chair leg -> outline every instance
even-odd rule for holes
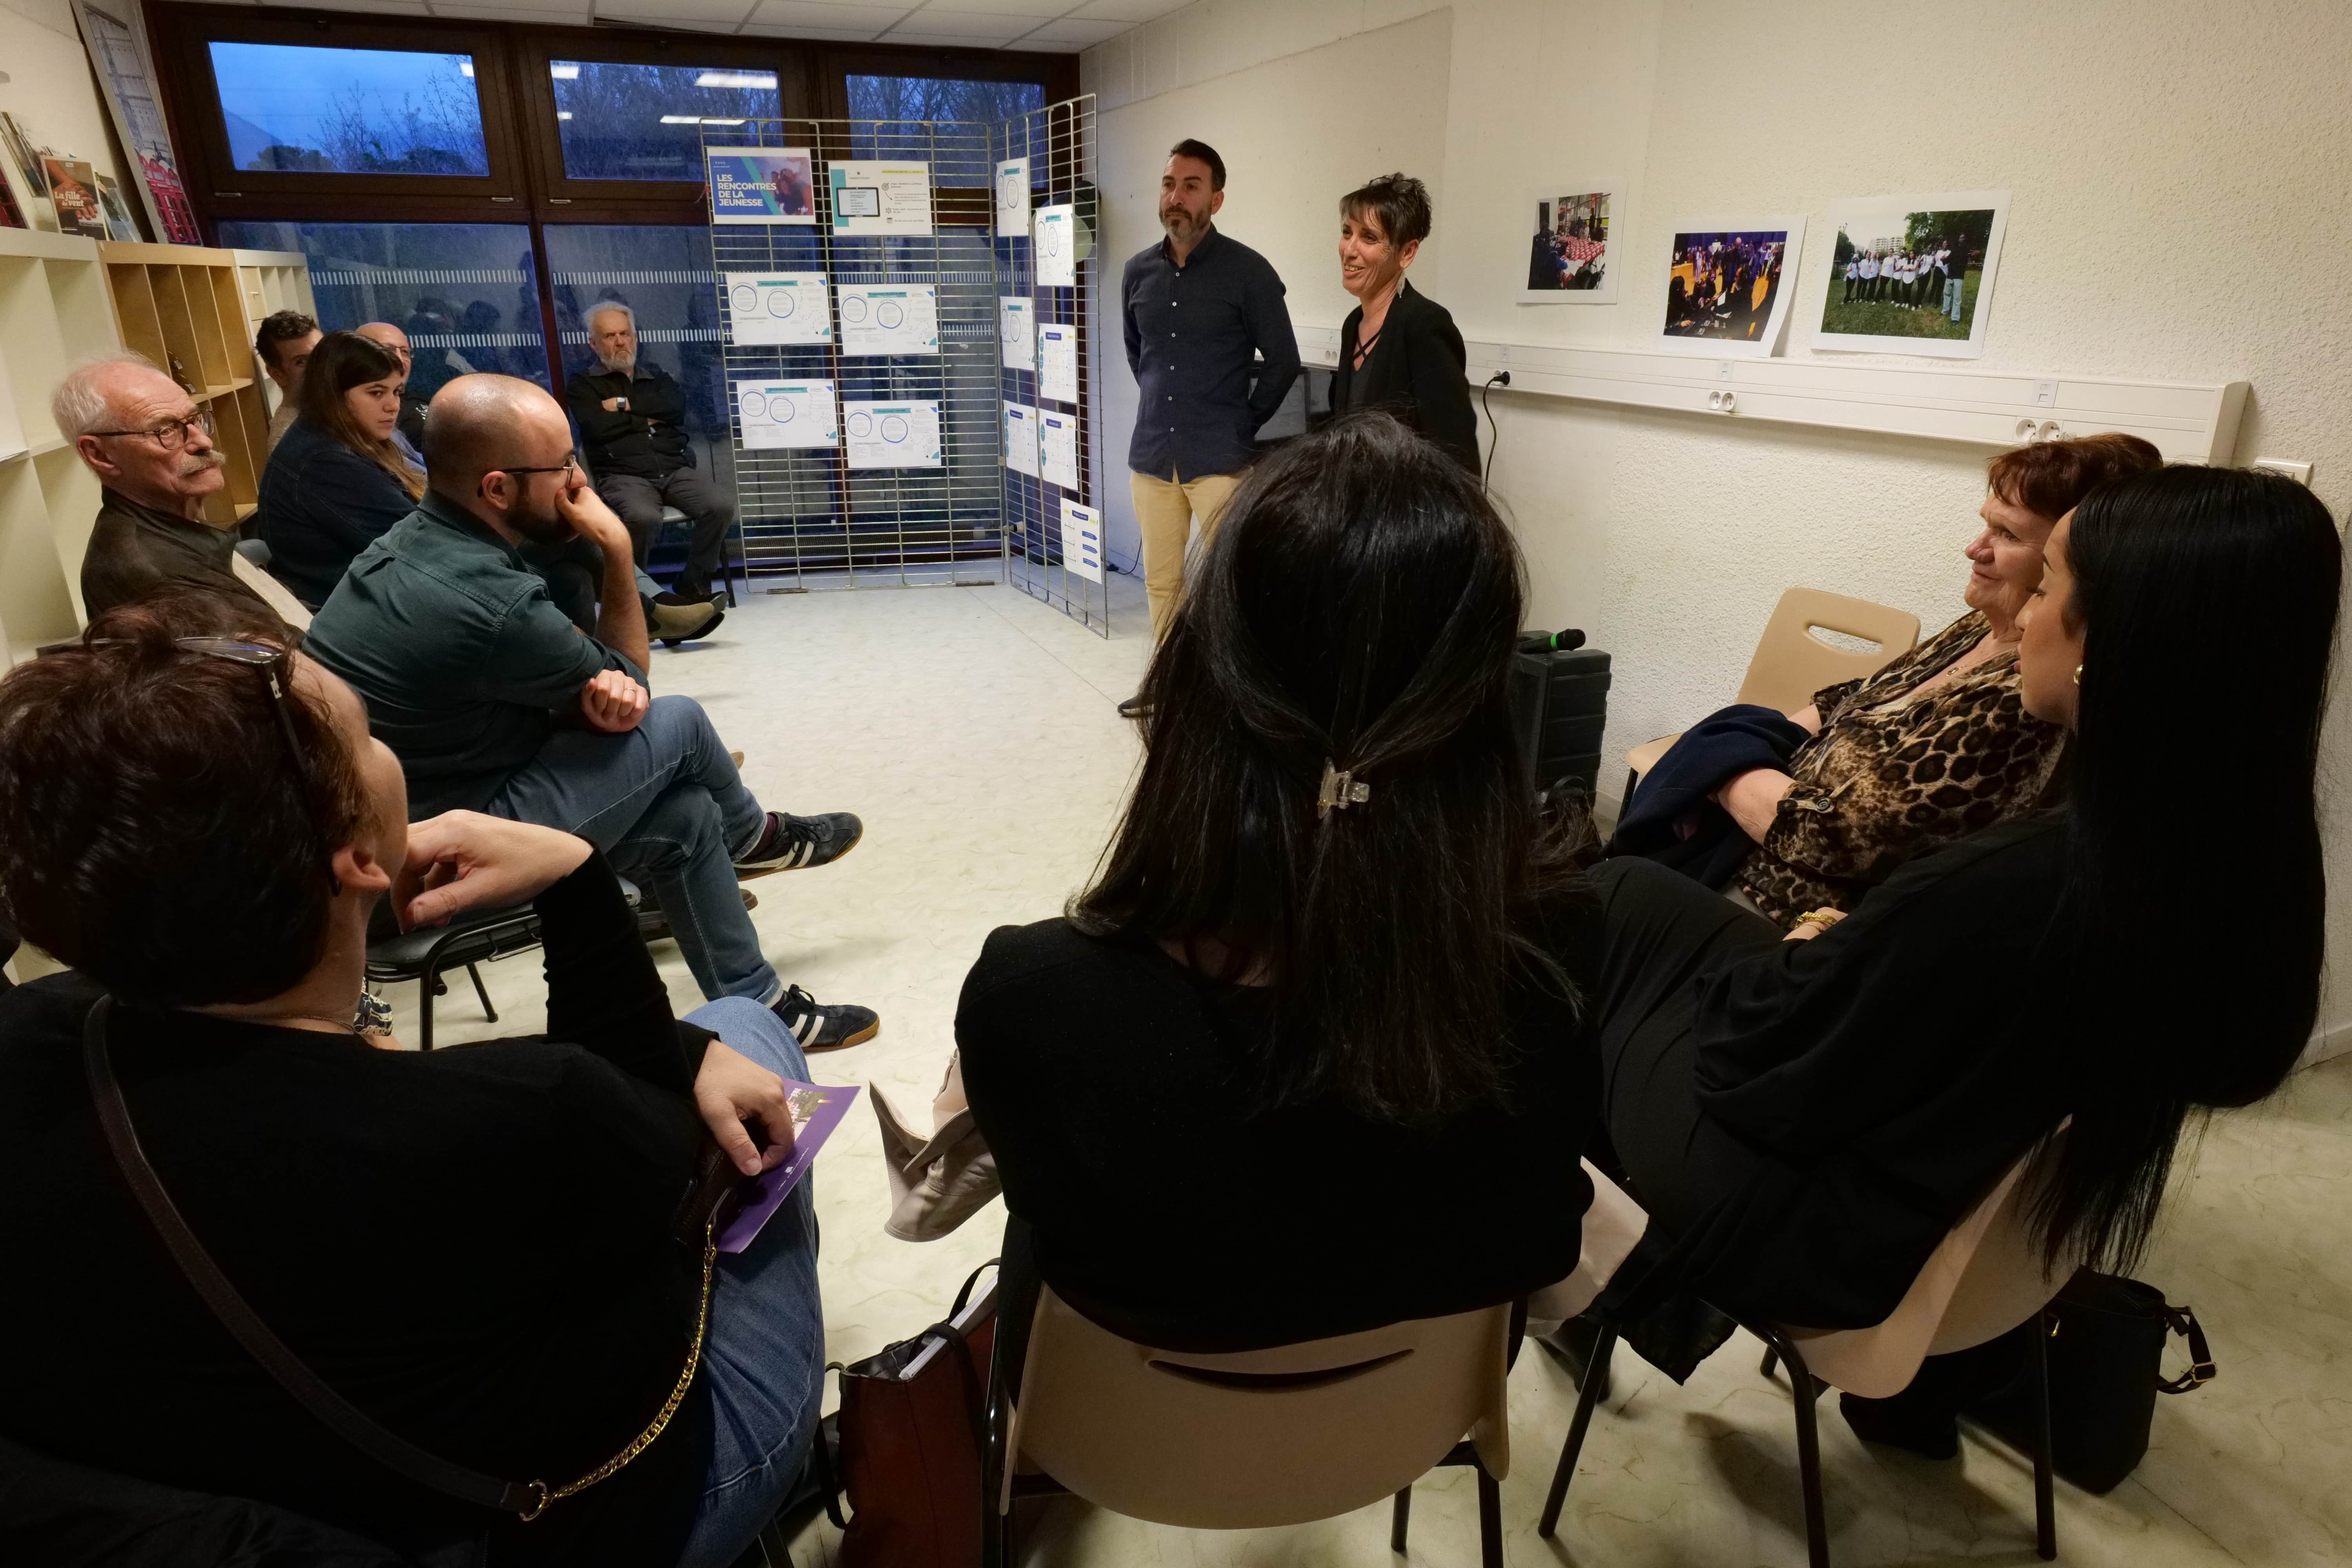
[[[2034,1407],[2034,1482],[2038,1556],[2044,1561],[2055,1560],[2057,1552],[2055,1529],[2052,1420],[2047,1352],[2053,1322],[2046,1307],[2035,1319],[2032,1377]]]
[[[1402,1554],[1406,1552],[1412,1490],[1409,1486],[1396,1493],[1393,1500],[1391,1544],[1392,1553]]]
[[[469,963],[467,967],[488,1022],[499,1023],[499,1016],[489,998],[477,964]]]
[[[1807,1534],[1810,1568],[1829,1568],[1818,1435],[1816,1401],[1823,1385],[1814,1379],[1793,1344],[1783,1342],[1776,1347],[1790,1371],[1796,1420],[1801,1479]]]
[[[1498,1482],[1482,1463],[1475,1466],[1479,1505],[1482,1568],[1505,1568]]]
[[[430,1052],[434,1047],[434,1000],[437,980],[436,973],[429,966],[420,978],[418,1046],[420,1052]]]
[[[1763,1354],[1759,1368],[1759,1375],[1769,1380],[1773,1377],[1780,1363],[1777,1352],[1768,1345]]]
[[[1552,1537],[1588,1432],[1602,1379],[1588,1374],[1580,1391],[1576,1411],[1558,1463],[1538,1526],[1539,1535]],[[1604,1326],[1593,1348],[1590,1366],[1607,1365],[1618,1338],[1614,1329]]]

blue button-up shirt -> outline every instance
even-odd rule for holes
[[[1211,227],[1180,268],[1165,240],[1127,262],[1120,285],[1127,359],[1139,384],[1139,400],[1129,459],[1130,469],[1162,479],[1185,480],[1238,471],[1249,466],[1255,432],[1279,409],[1300,370],[1300,359],[1278,275],[1264,257]]]

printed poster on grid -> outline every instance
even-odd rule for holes
[[[731,388],[746,449],[784,449],[836,447],[839,443],[838,403],[834,382],[737,381]]]
[[[1040,397],[1074,405],[1078,402],[1077,346],[1077,328],[1073,324],[1041,324],[1036,328],[1037,349],[1036,359]]]
[[[1061,539],[1063,561],[1065,568],[1097,584],[1103,581],[1099,512],[1065,499],[1061,503]]]
[[[1033,300],[1018,297],[1000,297],[1000,334],[1003,350],[1002,362],[1003,368],[1029,372],[1035,367],[1034,310]]]
[[[940,352],[937,315],[937,288],[932,285],[897,284],[893,285],[841,285],[837,290],[842,331],[841,350],[845,356],[937,355]]]
[[[995,187],[996,235],[1001,237],[1027,237],[1030,233],[1030,160],[1023,157],[999,162],[995,167]]]
[[[824,273],[722,273],[722,293],[727,301],[730,342],[739,345],[826,344],[832,341],[832,321]]]
[[[933,234],[929,172],[928,163],[874,161],[835,162],[828,168],[834,234],[845,236],[870,235],[928,237]]]
[[[1067,204],[1035,209],[1034,259],[1036,281],[1040,286],[1076,287],[1076,248],[1075,207]]]
[[[1041,479],[1066,491],[1082,492],[1077,458],[1077,416],[1048,409],[1038,409],[1036,418]]]
[[[1003,405],[1005,431],[1005,465],[1017,472],[1039,478],[1038,411],[1031,406],[1007,402]]]
[[[848,467],[853,469],[936,468],[943,466],[939,405],[936,401],[886,403],[851,401],[845,405],[845,425],[847,436]]]
[[[713,223],[720,225],[814,225],[816,221],[810,148],[712,147],[705,149]]]

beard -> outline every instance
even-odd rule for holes
[[[610,373],[633,374],[636,357],[634,353],[619,355],[606,355],[600,352],[599,358],[605,370]]]
[[[1181,243],[1189,240],[1201,233],[1204,226],[1203,222],[1197,220],[1192,213],[1181,207],[1170,205],[1161,209],[1160,217],[1164,229],[1171,238]]]
[[[508,520],[511,526],[527,539],[542,545],[560,545],[573,538],[573,531],[556,510],[552,499],[541,504],[526,494],[519,498],[517,508],[509,512]]]

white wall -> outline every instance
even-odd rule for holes
[[[1798,302],[1832,246],[1824,209],[1837,196],[2005,186],[2014,194],[1984,366],[2252,384],[2237,460],[2269,455],[2315,463],[2315,488],[2343,516],[2352,499],[2352,312],[2335,305],[2336,281],[2351,250],[2352,9],[2335,0],[2240,7],[2200,0],[2000,0],[1967,6],[1805,0],[1458,0],[1448,11],[1367,0],[1205,0],[1087,53],[1086,85],[1101,95],[1107,253],[1115,260],[1155,238],[1148,188],[1175,133],[1211,140],[1234,167],[1224,225],[1283,269],[1299,321],[1338,324],[1332,199],[1365,176],[1401,166],[1431,183],[1439,233],[1413,274],[1470,336],[1541,342],[1641,343],[1662,311],[1667,226],[1679,216],[1799,208],[1811,216]],[[1616,658],[1609,743],[1612,755],[1727,700],[1772,602],[1785,585],[1805,583],[1911,608],[1932,629],[1956,615],[1986,452],[1956,445],[1687,417],[1497,394],[1495,486],[1516,521],[1534,574],[1532,625],[1581,626]],[[1617,307],[1522,307],[1524,197],[1548,181],[1622,174],[1633,188],[1612,237],[1628,258]],[[2339,682],[2324,804],[2334,880],[2332,1044],[2352,1047],[2352,775],[2341,762],[2352,727],[2352,676]],[[2184,759],[2185,784],[2227,776],[2228,715]],[[1134,389],[1117,369],[1105,380],[1113,477]],[[2226,652],[2228,628],[2183,628],[2184,657]],[[2184,795],[2184,833],[2205,833],[2194,795]]]
[[[114,159],[108,115],[67,0],[0,0],[0,70],[11,79],[0,84],[0,110],[15,115],[36,143],[90,162],[95,171],[112,177],[135,212],[141,198]],[[5,176],[14,184],[20,208],[28,197],[12,163]]]

